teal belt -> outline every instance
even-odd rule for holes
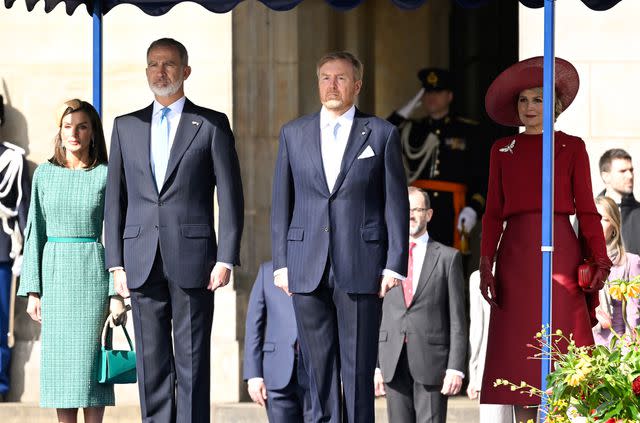
[[[62,243],[92,243],[99,242],[97,238],[83,237],[47,237],[47,241],[49,242]]]

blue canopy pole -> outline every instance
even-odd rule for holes
[[[93,17],[93,105],[101,117],[102,115],[102,78],[103,67],[102,43],[103,39],[102,22],[103,18],[101,0],[94,0]]]
[[[544,7],[544,62],[543,85],[543,149],[542,192],[542,325],[549,328],[548,334],[552,333],[552,271],[553,237],[554,163],[554,136],[555,74],[555,53],[554,48],[555,26],[555,0],[545,0]],[[541,388],[544,393],[547,389],[546,378],[550,371],[550,360],[541,360]],[[547,395],[543,393],[542,404],[542,420],[546,417]],[[543,355],[547,358],[550,351],[548,347],[543,347]],[[545,345],[550,345],[551,341],[550,335],[546,340]]]

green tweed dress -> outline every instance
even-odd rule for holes
[[[114,405],[113,385],[97,383],[101,331],[108,312],[109,295],[114,294],[109,275],[104,266],[104,249],[101,242],[107,166],[100,165],[90,170],[72,170],[46,162],[37,167],[33,179],[32,195],[25,238],[23,270],[18,295],[26,296],[31,292],[40,294],[42,318],[40,379],[40,406],[51,408],[78,408]],[[69,238],[95,238],[97,242],[69,242]]]

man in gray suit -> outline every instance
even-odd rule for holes
[[[243,226],[243,197],[238,160],[228,119],[224,114],[195,105],[184,96],[183,84],[191,72],[185,47],[176,40],[166,38],[153,41],[147,52],[147,80],[156,100],[144,109],[117,118],[114,122],[109,162],[105,212],[106,266],[113,274],[116,291],[124,297],[131,296],[135,334],[142,422],[210,422],[210,342],[213,313],[213,291],[229,282],[232,265],[239,265],[240,240]],[[217,192],[219,208],[219,230],[217,238],[214,229],[214,188]]]
[[[383,396],[386,392],[388,417],[390,422],[413,422],[444,423],[446,419],[448,396],[457,394],[461,389],[464,373],[468,334],[462,265],[460,252],[430,239],[427,230],[427,224],[433,215],[428,194],[418,188],[409,187],[410,216],[410,238],[408,274],[400,289],[391,290],[384,298],[382,320],[379,337],[379,362],[381,369],[377,369],[374,378],[376,393]]]

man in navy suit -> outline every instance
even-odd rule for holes
[[[374,419],[374,396],[372,380],[376,363],[378,331],[381,312],[381,297],[406,276],[408,252],[408,200],[398,132],[396,128],[384,120],[360,112],[353,105],[362,85],[362,63],[349,52],[327,54],[319,60],[317,67],[319,93],[322,106],[320,112],[293,120],[282,128],[273,186],[272,217],[272,246],[275,284],[292,295],[300,342],[310,380],[314,422],[341,422],[341,381],[344,392],[345,421],[371,423]]]
[[[191,72],[185,47],[176,40],[165,38],[153,42],[147,52],[147,80],[156,100],[146,108],[117,118],[114,122],[109,162],[105,212],[106,266],[112,271],[117,292],[124,297],[131,296],[135,335],[142,422],[210,422],[210,342],[213,313],[213,290],[228,283],[232,266],[239,264],[239,251],[243,222],[243,197],[238,160],[228,119],[224,114],[195,105],[184,96],[183,84]],[[217,240],[214,228],[214,188],[217,193],[219,208],[219,229]]]
[[[261,265],[250,295],[246,323],[244,357],[244,379],[248,381],[248,391],[253,401],[262,406],[266,406],[269,423],[292,423],[311,422],[311,406],[308,388],[308,380],[297,345],[297,333],[296,322],[291,298],[274,285],[272,261]]]

